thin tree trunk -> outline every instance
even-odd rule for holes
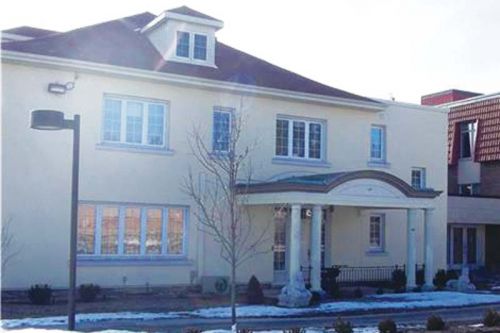
[[[236,325],[236,268],[234,264],[232,265],[231,282],[231,319],[232,325]]]

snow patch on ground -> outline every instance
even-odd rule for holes
[[[284,308],[273,306],[261,306],[257,305],[247,306],[238,306],[237,311],[237,317],[286,317],[306,315],[340,313],[379,310],[417,309],[422,308],[449,307],[456,307],[480,304],[500,303],[500,295],[488,294],[449,292],[423,292],[421,293],[410,293],[375,295],[356,301],[342,301],[323,303],[316,307],[300,308]],[[87,322],[118,320],[131,320],[142,321],[164,319],[189,318],[195,317],[208,318],[231,318],[231,307],[215,307],[186,312],[148,313],[132,312],[80,314],[76,316],[76,323],[81,324]],[[26,327],[56,327],[66,325],[68,319],[64,316],[50,317],[15,319],[1,320],[1,326],[8,329]]]

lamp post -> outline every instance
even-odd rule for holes
[[[31,112],[31,128],[39,130],[58,130],[69,129],[73,130],[73,148],[72,171],[71,204],[70,244],[69,286],[68,295],[68,330],[75,330],[75,300],[76,278],[76,262],[77,240],[78,199],[79,171],[79,152],[80,130],[80,116],[75,114],[73,119],[64,119],[63,112],[51,110],[37,110]]]

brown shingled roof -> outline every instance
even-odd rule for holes
[[[460,105],[450,108],[448,133],[449,151],[448,160],[450,164],[455,164],[459,156],[460,129],[458,125],[462,122],[471,121],[478,121],[478,129],[475,148],[474,160],[477,162],[500,161],[500,97],[497,96],[490,99],[481,100]]]
[[[169,61],[165,61],[146,36],[138,30],[153,20],[156,16],[148,12],[66,32],[26,41],[11,42],[2,44],[2,49],[7,50],[85,61],[188,76],[227,82],[233,82],[246,85],[278,89],[347,99],[378,104],[376,101],[319,83],[240,51],[217,41],[216,46],[215,61],[217,68]]]

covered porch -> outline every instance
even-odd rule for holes
[[[397,264],[405,265],[408,289],[416,288],[416,264],[425,264],[425,286],[431,288],[435,269],[433,262],[434,246],[431,235],[433,226],[437,223],[435,216],[435,199],[441,192],[430,189],[418,190],[413,188],[401,179],[385,172],[370,170],[355,171],[286,178],[277,181],[258,183],[247,186],[239,192],[244,196],[244,204],[252,206],[266,205],[276,207],[276,216],[286,225],[282,239],[286,246],[281,246],[275,235],[275,270],[276,268],[276,250],[282,251],[282,263],[283,284],[292,285],[297,281],[296,277],[307,266],[312,291],[321,291],[321,270],[327,260],[327,266],[345,264],[340,262],[335,262],[335,258],[326,258],[330,249],[328,228],[336,228],[332,220],[333,212],[355,212],[362,218],[371,211],[400,211],[406,226],[405,245],[406,249],[401,248],[397,251],[406,252],[405,261]],[[420,256],[423,262],[417,263],[417,230],[423,230],[423,252]],[[371,223],[381,222],[375,219],[371,221],[369,216],[370,230],[370,240],[383,237],[371,229]],[[345,234],[345,237],[357,238],[361,235]],[[349,224],[351,222],[349,217],[345,217],[343,223]],[[350,242],[351,239],[344,239],[343,242]]]

